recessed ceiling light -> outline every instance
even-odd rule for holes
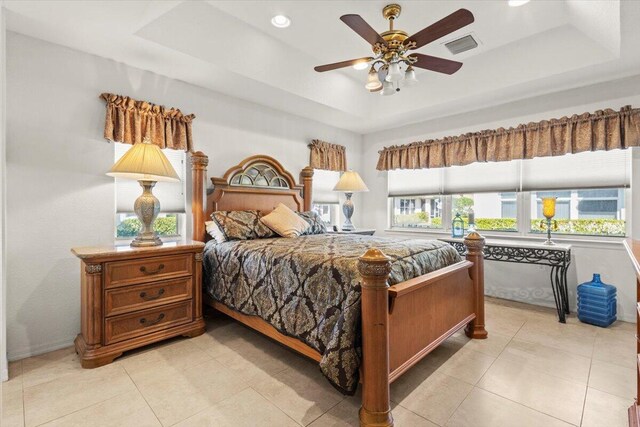
[[[508,0],[508,2],[509,6],[514,7],[522,6],[523,5],[529,2],[531,0]]]
[[[278,28],[284,28],[288,27],[291,23],[291,21],[287,16],[283,15],[275,15],[271,20],[272,25]]]
[[[362,70],[368,68],[368,63],[366,62],[362,62],[358,63],[357,62],[354,66],[353,64],[353,68],[357,70]]]

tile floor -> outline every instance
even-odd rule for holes
[[[229,319],[208,319],[208,333],[194,339],[177,339],[127,354],[110,365],[92,370],[82,370],[73,349],[69,348],[11,363],[9,381],[2,384],[2,426],[211,426],[357,426],[358,397],[343,397],[330,386],[313,363]],[[572,316],[565,326],[557,322],[553,311],[499,300],[487,299],[488,341],[470,341],[461,333],[456,334],[392,385],[393,414],[398,427],[443,426],[558,426],[611,427],[627,425],[626,410],[635,397],[635,325],[619,322],[607,330],[581,324]]]

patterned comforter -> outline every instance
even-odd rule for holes
[[[361,353],[360,320],[360,276],[357,270],[357,260],[369,248],[375,246],[392,258],[392,270],[389,281],[391,285],[443,268],[461,260],[455,249],[446,243],[432,240],[394,239],[355,235],[320,234],[289,239],[281,238],[230,241],[222,243],[208,242],[205,248],[204,267],[204,290],[216,300],[243,314],[259,316],[284,334],[299,339],[322,354],[321,371],[336,388],[347,394],[353,394],[357,387]]]

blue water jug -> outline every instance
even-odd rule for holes
[[[587,282],[580,284],[577,288],[578,309],[577,309],[579,321],[603,327],[607,327],[616,321],[616,287],[602,282],[599,274],[594,274],[591,282]]]

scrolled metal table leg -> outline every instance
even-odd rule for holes
[[[565,315],[564,310],[564,303],[563,292],[562,287],[559,280],[559,266],[551,266],[550,279],[558,316],[560,323],[566,323]]]
[[[565,296],[565,314],[570,314],[570,306],[569,302],[568,285],[567,275],[568,269],[568,265],[563,265],[562,270],[562,279]]]

